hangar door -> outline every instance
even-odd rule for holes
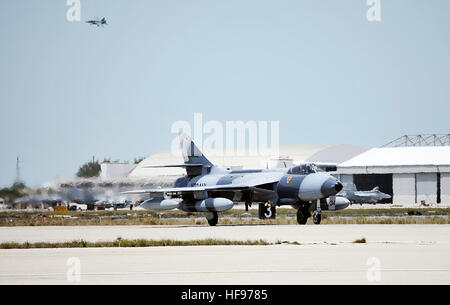
[[[391,195],[391,199],[384,199],[379,202],[382,203],[393,203],[393,174],[354,174],[354,183],[357,190],[364,191],[372,190],[374,187],[378,186],[381,192]]]
[[[438,185],[438,175],[435,173],[417,173],[416,176],[416,203],[420,203],[423,201],[426,203],[435,203],[440,202],[440,185]],[[440,178],[439,181],[440,183]]]

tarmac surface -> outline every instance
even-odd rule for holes
[[[80,240],[81,239],[92,242],[99,241],[112,241],[120,237],[124,239],[163,239],[192,240],[209,238],[235,240],[257,240],[261,239],[272,242],[281,241],[296,241],[303,244],[320,243],[347,243],[363,237],[369,242],[422,243],[450,243],[450,225],[430,225],[426,224],[410,225],[352,225],[346,224],[342,225],[335,224],[329,225],[226,225],[213,227],[193,225],[161,226],[36,226],[14,227],[0,227],[0,242],[54,242]]]
[[[139,238],[154,239],[170,238],[184,240],[211,238],[223,238],[232,240],[263,239],[269,241],[297,241],[301,245],[245,246],[209,246],[121,248],[27,249],[0,250],[0,284],[271,284],[450,284],[450,225],[313,225],[301,226],[256,225],[252,226],[220,226],[216,227],[184,226],[39,227],[0,227],[0,241],[67,241],[81,238],[89,241],[112,240],[118,237],[133,239]],[[364,244],[353,244],[354,240],[364,237],[368,241]]]

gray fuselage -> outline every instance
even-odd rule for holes
[[[336,194],[338,190],[336,187],[341,185],[337,179],[327,173],[321,172],[305,172],[305,174],[292,173],[292,168],[253,170],[241,170],[235,171],[222,169],[217,167],[212,167],[209,173],[192,177],[185,176],[178,179],[174,182],[174,187],[197,187],[214,186],[253,185],[258,186],[248,191],[233,192],[227,191],[215,192],[214,196],[227,198],[234,201],[260,202],[273,201],[279,205],[290,204],[294,204],[300,201],[308,202],[318,200]],[[264,183],[268,181],[273,181],[270,183]]]

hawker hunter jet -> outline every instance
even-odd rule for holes
[[[89,24],[96,25],[97,27],[101,26],[103,27],[104,25],[108,25],[105,17],[101,18],[103,19],[96,18],[95,20],[89,20],[85,22]]]
[[[214,165],[205,157],[188,136],[180,134],[181,147],[185,164],[153,166],[148,167],[181,167],[186,169],[186,175],[175,180],[172,188],[147,189],[124,192],[124,194],[149,194],[150,198],[142,202],[140,206],[148,210],[169,210],[177,208],[186,212],[204,212],[209,224],[214,227],[218,222],[218,213],[231,209],[235,202],[245,202],[247,206],[253,203],[263,203],[271,207],[290,205],[297,210],[297,220],[299,224],[305,224],[313,211],[313,219],[316,224],[320,223],[322,209],[333,209],[337,210],[345,208],[350,204],[346,198],[329,197],[337,194],[343,187],[340,181],[325,172],[313,164],[304,164],[289,168],[250,170],[227,170]]]

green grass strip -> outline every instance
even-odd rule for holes
[[[172,240],[168,239],[164,240],[154,240],[138,239],[134,240],[118,239],[115,241],[110,241],[90,242],[81,240],[66,242],[37,242],[33,243],[27,242],[23,243],[9,242],[0,243],[0,249],[31,249],[54,248],[89,248],[112,247],[151,247],[174,246],[208,246],[231,245],[243,245],[247,246],[260,245],[270,245],[279,244],[279,242],[273,243],[262,240],[255,240],[239,241],[235,240],[213,239],[189,240],[188,241]]]

